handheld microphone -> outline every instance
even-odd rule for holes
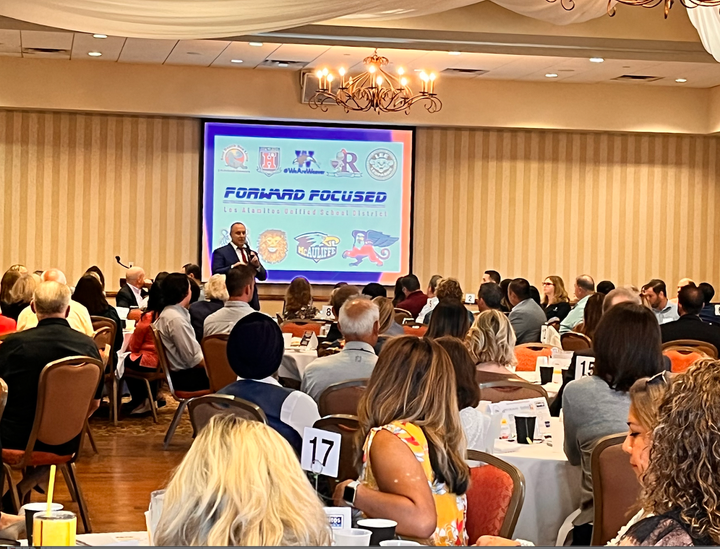
[[[131,267],[126,265],[121,262],[121,259],[119,255],[117,255],[116,254],[115,259],[118,264],[126,269],[132,268]]]

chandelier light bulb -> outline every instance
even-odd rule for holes
[[[330,82],[332,82],[334,78],[332,74],[329,74],[327,77],[327,81]]]
[[[378,76],[376,80],[377,85],[380,86],[383,84],[383,80],[382,76]]]
[[[340,76],[344,76],[346,73],[345,69],[341,67],[338,72]]]
[[[323,76],[327,76],[329,73],[328,69],[326,68],[325,67],[322,71]]]
[[[424,72],[421,72],[419,76],[422,81],[427,82],[429,79],[428,75],[423,71]]]
[[[432,82],[433,81],[437,78],[436,77],[435,73],[431,73],[429,76],[429,78]]]
[[[372,74],[374,74],[376,72],[376,68],[375,65],[370,65],[368,69],[368,72]]]
[[[403,75],[405,71],[404,70],[402,67],[399,67],[397,71],[399,75]]]
[[[316,72],[316,76],[318,79],[322,78],[323,74],[321,70],[319,70]]]
[[[403,86],[407,86],[407,80],[404,76],[402,79],[401,77],[401,85]]]

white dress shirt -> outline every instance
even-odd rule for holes
[[[147,297],[142,297],[142,289],[135,286],[131,284],[128,284],[135,297],[138,304],[138,307],[142,309],[146,308],[147,302]]]
[[[248,256],[248,254],[245,247],[241,247],[237,246],[233,243],[231,243],[235,250],[239,260],[240,264],[245,265],[249,263],[250,258],[245,256]]]
[[[312,427],[316,421],[320,419],[317,405],[314,400],[304,393],[296,390],[291,393],[284,401],[281,410],[280,420],[291,427],[302,437],[304,434],[305,427]],[[273,377],[267,377],[256,381],[273,385],[281,386],[279,382]]]

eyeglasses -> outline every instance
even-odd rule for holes
[[[555,285],[551,282],[543,282],[543,286],[553,286]]]
[[[646,380],[646,387],[653,385],[661,384],[665,385],[669,384],[665,376],[666,372],[662,371],[654,375]]]

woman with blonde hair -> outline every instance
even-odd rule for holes
[[[321,502],[301,469],[296,455],[281,435],[265,424],[229,415],[218,415],[202,430],[171,479],[164,497],[163,511],[152,542],[158,546],[330,546],[332,539],[330,526]]]
[[[565,287],[563,279],[555,275],[546,277],[543,283],[543,296],[541,305],[545,311],[547,319],[558,318],[561,322],[569,314],[571,307],[568,294]]]
[[[395,321],[394,312],[394,307],[390,298],[377,296],[371,300],[378,306],[379,312],[379,335],[378,340],[374,348],[376,354],[379,354],[386,341],[391,337],[399,335],[404,335],[404,329]]]
[[[379,357],[359,405],[359,441],[365,441],[362,450],[362,469],[359,481],[345,481],[336,488],[334,499],[337,505],[351,505],[369,517],[390,519],[397,522],[396,532],[401,536],[428,541],[433,545],[467,545],[467,534],[465,529],[466,493],[469,483],[469,470],[465,461],[466,445],[460,421],[454,369],[447,352],[434,340],[401,335],[388,341]]]
[[[512,370],[517,362],[514,351],[516,338],[512,327],[506,315],[500,311],[492,309],[479,313],[464,339],[476,367],[476,380],[479,384],[493,381],[522,380],[519,376],[515,375]]]
[[[313,306],[312,288],[308,280],[303,277],[295,277],[288,286],[285,296],[284,306],[282,315],[285,320],[298,320],[311,319],[316,317],[318,313],[318,309]]]
[[[10,302],[5,313],[7,316],[16,320],[23,309],[30,305],[35,290],[37,286],[41,281],[40,277],[33,273],[25,273],[20,276],[14,284],[10,292]]]

